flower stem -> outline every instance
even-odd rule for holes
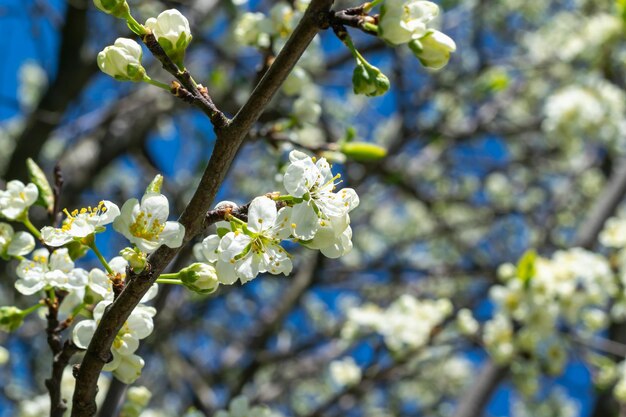
[[[80,312],[85,306],[85,303],[83,302],[73,309],[73,310],[70,316],[71,319],[74,319]]]
[[[146,75],[143,80],[143,81],[152,85],[160,88],[165,90],[169,92],[171,89],[171,87],[167,84],[157,81],[152,79]]]
[[[113,270],[112,269],[97,247],[94,240],[93,244],[88,245],[98,258],[101,263],[109,274],[113,274]]]
[[[22,220],[22,222],[26,227],[37,239],[41,240],[41,235],[39,231],[31,222],[28,217],[29,216],[25,216]]]
[[[34,312],[44,305],[43,303],[38,303],[24,310],[22,310],[22,316],[24,317]]]
[[[54,288],[50,288],[47,290],[48,296],[48,297],[53,304],[56,300],[56,296]]]
[[[354,57],[357,61],[359,63],[365,66],[366,68],[371,69],[372,65],[361,55],[354,45],[350,36],[346,33],[345,35],[340,38],[342,42],[351,52]]]
[[[178,273],[165,273],[160,275],[159,278],[159,279],[163,278],[164,279],[174,279],[178,280],[179,278],[180,273],[176,272]]]
[[[181,285],[183,284],[181,280],[179,279],[173,279],[165,278],[161,278],[163,275],[156,280],[156,283],[160,284],[164,284]]]

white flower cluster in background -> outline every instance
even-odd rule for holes
[[[196,258],[215,268],[219,281],[224,284],[232,284],[238,280],[244,283],[253,279],[260,273],[283,274],[288,276],[292,269],[291,255],[282,247],[282,240],[290,239],[308,248],[319,250],[327,257],[336,258],[348,253],[352,247],[349,212],[359,205],[358,196],[352,188],[344,188],[335,192],[339,175],[333,175],[329,163],[322,157],[315,163],[312,158],[301,152],[293,150],[289,155],[290,163],[284,176],[284,185],[290,195],[277,197],[278,201],[286,202],[286,206],[279,208],[276,200],[265,196],[255,198],[248,207],[247,222],[233,217],[226,223],[218,223],[218,234],[209,235],[195,249]],[[216,206],[236,208],[235,203],[223,202]]]
[[[248,399],[244,396],[238,396],[231,401],[228,410],[221,410],[216,413],[214,417],[281,417],[281,414],[275,412],[264,406],[258,406],[250,407]]]
[[[361,380],[362,376],[362,371],[351,356],[343,359],[332,361],[329,366],[329,373],[333,384],[338,387],[350,386],[358,384]]]
[[[517,371],[520,391],[531,396],[538,388],[538,380],[542,369],[553,375],[560,375],[567,360],[567,341],[560,334],[558,329],[566,328],[571,334],[584,339],[606,328],[609,322],[609,305],[619,292],[618,281],[606,258],[601,255],[579,248],[573,248],[568,250],[558,251],[550,258],[537,257],[531,250],[523,256],[517,266],[506,264],[500,267],[499,274],[504,284],[491,287],[490,296],[496,307],[494,316],[484,324],[483,339],[485,346],[496,362],[509,363],[515,358],[513,372]]]
[[[360,333],[374,332],[383,336],[385,343],[390,350],[401,352],[408,350],[413,350],[423,347],[428,344],[431,339],[433,330],[440,325],[449,317],[453,310],[452,304],[448,299],[428,300],[420,300],[410,295],[406,294],[394,301],[390,306],[385,309],[373,304],[367,304],[349,309],[347,315],[347,320],[342,331],[342,337],[351,338]]]
[[[610,145],[620,152],[626,152],[626,142],[622,139],[626,131],[626,97],[621,89],[607,81],[596,77],[590,77],[582,83],[570,85],[557,91],[546,99],[544,110],[545,119],[542,127],[549,137],[567,138],[569,140],[583,139],[598,140]]]
[[[528,51],[529,58],[536,63],[553,62],[557,58],[559,62],[565,62],[580,58],[593,59],[603,52],[614,41],[619,40],[622,32],[622,21],[617,15],[601,13],[590,16],[572,12],[561,12],[551,17],[550,24],[544,26],[536,32],[528,32],[523,39],[523,43]],[[570,31],[572,27],[578,28],[575,32]]]

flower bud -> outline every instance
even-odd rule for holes
[[[169,9],[159,14],[157,18],[149,18],[144,25],[150,29],[160,45],[166,53],[178,66],[182,68],[186,49],[192,39],[188,19],[175,9]]]
[[[145,267],[147,260],[146,254],[140,251],[139,249],[127,247],[121,250],[120,254],[129,264],[135,273],[141,272]]]
[[[16,307],[12,306],[4,306],[0,308],[0,330],[7,332],[11,332],[17,329],[21,326],[23,321],[24,315],[22,310]]]
[[[201,263],[195,263],[183,269],[179,272],[179,277],[185,286],[192,291],[203,294],[209,294],[215,292],[219,285],[217,274],[214,266],[209,264]]]
[[[448,62],[450,58],[450,53],[456,51],[456,44],[450,37],[441,32],[436,30],[432,30],[420,39],[409,42],[409,46],[415,55],[426,68],[437,70],[443,68]]]
[[[37,165],[35,161],[30,158],[27,158],[26,163],[31,182],[38,188],[39,194],[36,204],[40,205],[48,210],[48,212],[52,212],[54,203],[54,193],[42,169]]]
[[[348,142],[341,145],[340,150],[347,157],[352,160],[365,162],[366,161],[375,161],[384,158],[387,153],[386,149],[375,144],[363,142]]]
[[[93,0],[94,5],[99,9],[104,12],[112,15],[119,18],[125,18],[129,13],[129,7],[126,0]]]
[[[360,63],[355,68],[353,74],[353,89],[355,94],[364,94],[368,96],[378,96],[387,92],[390,86],[388,78],[377,68],[371,65],[367,66]]]
[[[133,40],[125,38],[118,38],[112,46],[108,46],[98,54],[97,61],[99,67],[103,72],[117,80],[124,81],[133,81],[138,82],[143,80],[146,77],[145,70],[141,64],[142,54],[141,46]]]
[[[146,387],[142,386],[137,386],[135,387],[129,387],[127,394],[127,401],[137,404],[143,407],[147,406],[152,396],[152,394]]]

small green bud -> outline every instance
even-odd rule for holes
[[[4,306],[0,308],[0,330],[7,332],[11,332],[16,330],[21,326],[23,322],[24,314],[22,310],[16,307],[12,306]]]
[[[127,247],[123,249],[118,253],[127,261],[134,272],[138,273],[144,270],[147,261],[147,257],[145,253],[141,252],[139,249]]]
[[[118,18],[126,18],[129,14],[131,12],[126,0],[93,0],[94,5],[99,9],[104,12],[112,15]]]
[[[348,158],[353,160],[362,162],[371,161],[375,161],[384,158],[387,154],[386,149],[375,144],[364,142],[350,142],[341,144],[340,151]]]
[[[219,282],[215,268],[213,265],[202,263],[195,263],[183,269],[179,272],[179,276],[183,284],[190,290],[202,294],[209,294],[215,292],[219,286]]]
[[[38,199],[35,204],[39,205],[45,208],[50,213],[54,208],[54,196],[53,191],[43,171],[30,157],[26,161],[28,171],[31,182],[36,185],[39,191]]]
[[[354,69],[352,81],[353,81],[353,90],[355,94],[363,94],[367,96],[378,96],[387,92],[390,86],[388,78],[377,68],[373,66],[366,66],[360,63]]]

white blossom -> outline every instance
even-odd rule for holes
[[[167,221],[169,214],[169,204],[167,199],[162,193],[148,192],[142,196],[141,202],[134,198],[126,201],[122,207],[120,216],[116,218],[113,224],[114,229],[126,237],[131,242],[144,252],[151,253],[164,244],[169,247],[174,248],[181,246],[185,230],[183,225],[175,221]]]
[[[18,220],[28,209],[32,205],[36,202],[39,194],[38,190],[35,184],[31,183],[25,185],[19,180],[8,181],[6,190],[0,190],[0,214],[10,220]]]
[[[49,246],[55,247],[62,246],[76,239],[82,239],[92,234],[103,230],[104,226],[113,222],[120,213],[118,206],[108,200],[104,200],[99,202],[97,206],[72,210],[71,214],[66,208],[64,212],[67,216],[60,229],[47,226],[41,229],[42,239]]]
[[[133,311],[115,338],[111,350],[113,357],[112,361],[106,364],[103,369],[107,371],[113,371],[116,378],[127,384],[133,382],[140,375],[144,362],[140,357],[134,354],[139,346],[139,341],[150,335],[154,329],[153,317],[156,313],[155,308],[139,305]],[[97,304],[93,311],[93,319],[80,321],[73,329],[72,340],[78,347],[83,349],[87,348],[104,313],[107,306],[112,303],[112,300],[103,300]]]
[[[74,269],[74,263],[71,259],[66,248],[57,249],[50,255],[47,249],[42,248],[33,252],[32,260],[26,259],[20,262],[17,268],[17,274],[19,278],[15,284],[16,289],[21,293],[25,295],[31,295],[43,289],[54,287],[70,291],[83,291],[86,284],[86,278],[83,270],[78,269]]]
[[[215,262],[219,281],[224,284],[233,284],[238,278],[243,283],[252,280],[260,273],[267,272],[274,274],[290,274],[292,267],[291,260],[287,252],[280,246],[280,242],[289,235],[289,230],[286,226],[288,220],[286,208],[277,211],[275,201],[263,196],[254,199],[250,204],[248,211],[248,223],[243,229],[237,229],[229,232],[220,239],[217,235],[209,235],[202,243],[202,253],[205,259],[210,262]]]
[[[291,195],[298,198],[302,198],[302,202],[293,206],[289,214],[291,231],[294,236],[304,240],[312,239],[320,226],[320,220],[329,220],[333,218],[342,218],[359,204],[359,199],[355,191],[350,188],[345,188],[336,193],[334,191],[336,185],[335,181],[338,177],[333,175],[329,165],[325,158],[320,158],[317,162],[313,162],[312,158],[302,152],[294,150],[289,156],[291,162],[284,176],[284,186]],[[338,234],[344,231],[347,225],[340,230],[336,230]]]
[[[13,227],[7,223],[0,222],[0,257],[5,258],[11,256],[24,256],[31,252],[35,247],[35,239],[31,234],[22,231],[15,233]]]
[[[403,44],[415,39],[418,39],[426,34],[427,30],[426,24],[435,18],[439,14],[439,9],[437,5],[429,1],[413,0],[386,0],[383,4],[381,11],[379,25],[379,36],[388,42],[395,45]]]

